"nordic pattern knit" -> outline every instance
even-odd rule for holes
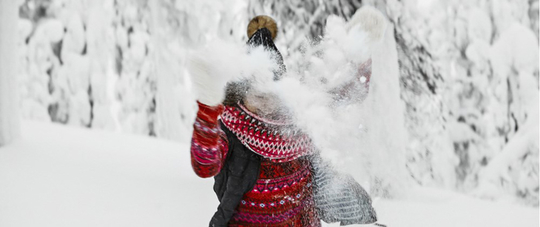
[[[199,103],[199,112],[194,127],[194,133],[191,150],[193,168],[200,177],[209,177],[218,173],[228,152],[228,143],[223,132],[218,126],[217,115],[221,114],[221,121],[244,145],[252,151],[262,156],[261,169],[254,187],[244,195],[228,225],[236,227],[245,226],[266,226],[270,227],[287,226],[305,227],[310,226],[320,226],[320,221],[316,213],[313,197],[312,171],[310,162],[305,156],[311,153],[311,142],[307,136],[299,131],[293,129],[291,125],[285,122],[276,122],[268,121],[247,111],[242,105],[221,107],[209,107]]]

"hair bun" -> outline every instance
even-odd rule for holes
[[[251,38],[256,31],[262,28],[266,28],[270,31],[272,38],[273,41],[277,35],[277,25],[276,23],[271,17],[263,15],[262,15],[254,17],[248,24],[247,31],[248,39]]]

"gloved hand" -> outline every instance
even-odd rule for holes
[[[346,27],[349,33],[353,32],[356,30],[363,32],[365,32],[368,37],[368,44],[373,44],[377,42],[381,41],[384,36],[387,24],[386,20],[384,16],[380,11],[373,7],[369,6],[363,6],[355,12],[355,13],[347,23]]]
[[[193,55],[188,58],[187,63],[187,67],[191,75],[191,79],[193,83],[193,86],[199,102],[209,106],[215,106],[219,104],[224,100],[225,96],[225,87],[227,83],[229,78],[223,75],[223,72],[221,72],[221,76],[219,71],[209,58],[202,53],[198,53]]]

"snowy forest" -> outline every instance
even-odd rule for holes
[[[272,16],[277,21],[279,33],[276,43],[282,54],[288,71],[306,73],[319,55],[317,45],[325,42],[330,14],[348,21],[356,10],[366,5],[375,7],[387,17],[388,23],[383,46],[373,52],[374,69],[368,99],[344,118],[360,126],[361,130],[345,150],[334,154],[351,157],[337,165],[367,187],[373,196],[384,198],[400,198],[404,187],[434,187],[489,201],[501,201],[539,209],[539,0],[281,0],[277,1],[263,0],[192,1],[178,0],[0,0],[0,151],[25,134],[20,129],[21,122],[45,122],[100,132],[110,132],[156,138],[189,145],[197,107],[189,73],[185,66],[189,55],[216,40],[240,44],[247,42],[246,27],[252,17],[263,14]],[[18,7],[18,15],[11,15],[10,8]],[[345,145],[335,146],[338,151]]]

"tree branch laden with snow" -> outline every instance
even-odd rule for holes
[[[19,133],[19,108],[17,84],[18,61],[19,59],[17,55],[17,45],[18,33],[16,24],[18,20],[18,2],[11,0],[0,0],[0,146],[5,145],[13,140]]]

